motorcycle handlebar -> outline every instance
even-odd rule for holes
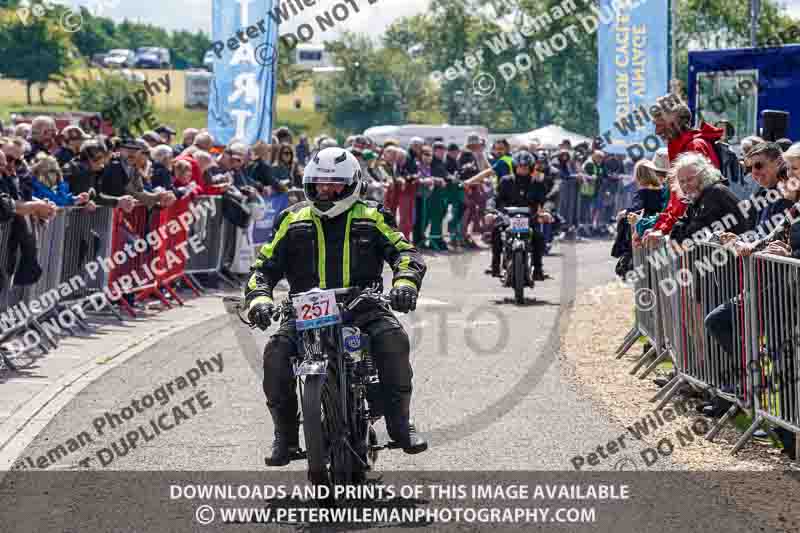
[[[348,307],[361,296],[370,293],[369,289],[362,289],[358,287],[333,289],[335,296],[337,296],[337,302],[339,296],[353,297],[348,303]],[[245,310],[244,306],[244,299],[236,297],[229,297],[224,299],[231,305],[239,319],[245,324],[251,327],[251,328],[256,326],[247,320],[242,314]],[[278,322],[286,311],[286,305],[288,305],[292,298],[303,293],[290,293],[281,305],[275,306],[271,316],[272,322]],[[377,291],[373,291],[372,296],[381,302],[387,304],[391,304],[391,299],[386,295],[377,293]]]

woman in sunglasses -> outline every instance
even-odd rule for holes
[[[753,179],[760,187],[749,200],[748,220],[759,238],[769,234],[778,223],[778,219],[792,206],[793,202],[783,196],[782,190],[783,185],[788,179],[788,168],[780,146],[775,143],[764,142],[755,146],[748,154]],[[737,241],[737,237],[730,233],[724,233],[719,240],[724,244],[736,241],[736,249],[742,255],[751,255],[754,246],[744,241]]]
[[[273,168],[273,176],[276,181],[280,182],[289,181],[291,186],[295,188],[302,188],[302,174],[298,171],[298,167],[294,161],[294,150],[290,145],[284,144],[278,145],[277,155],[277,159]]]

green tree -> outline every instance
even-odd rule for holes
[[[72,38],[75,45],[79,52],[84,56],[90,58],[95,54],[106,52],[115,46],[115,23],[110,19],[102,17],[94,17],[85,7],[81,7],[81,14],[83,23],[78,31],[74,33]]]
[[[287,47],[282,40],[279,39],[278,56],[278,63],[276,67],[277,81],[277,92],[283,94],[288,94],[293,92],[303,83],[311,79],[311,70],[299,67],[296,63],[294,50]]]
[[[413,49],[418,53],[416,59],[426,66],[429,74],[435,71],[442,72],[464,58],[465,53],[483,46],[482,42],[486,37],[499,29],[487,15],[487,8],[481,0],[442,0],[431,4],[430,10],[425,14],[402,19],[388,28],[383,40],[385,47],[409,51]],[[466,91],[472,92],[472,79],[459,78],[455,80],[443,80],[439,87],[439,107],[451,124],[459,123],[459,117],[464,105],[457,100],[457,95]],[[483,118],[487,118],[492,110],[488,109]]]
[[[185,67],[202,66],[205,53],[211,48],[211,41],[207,34],[200,31],[192,32],[182,30],[173,32],[169,44],[164,47],[171,49],[173,65]]]
[[[98,69],[91,69],[87,78],[65,77],[60,80],[64,98],[70,107],[84,111],[103,113],[106,120],[110,120],[117,131],[133,131],[137,122],[147,115],[154,113],[154,109],[141,84],[126,79],[117,71],[110,71]],[[144,97],[137,99],[137,92]]]
[[[328,78],[315,80],[315,90],[328,122],[342,133],[360,132],[372,126],[382,124],[402,123],[405,119],[406,115],[401,96],[392,78],[387,65],[383,64],[374,44],[368,37],[345,33],[340,40],[326,45],[327,50],[332,53],[336,65],[342,67],[343,71],[332,75]]]
[[[429,116],[431,111],[436,109],[438,101],[437,95],[433,89],[429,76],[430,70],[422,57],[411,57],[406,49],[384,47],[377,52],[376,62],[380,65],[384,65],[386,75],[390,78],[400,100],[401,108],[408,110],[409,118],[414,122],[422,117]]]
[[[61,76],[72,61],[71,56],[72,45],[68,35],[58,23],[59,10],[54,10],[42,17],[31,17],[25,25],[13,11],[0,11],[0,48],[3,52],[0,56],[0,74],[6,77],[23,80],[26,85],[28,105],[32,105],[31,89],[35,83],[44,84]],[[40,103],[44,104],[43,90],[39,93]]]

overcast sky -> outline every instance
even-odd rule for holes
[[[211,34],[211,18],[212,0],[70,0],[75,5],[89,6],[96,5],[106,5],[110,7],[102,14],[120,22],[125,18],[152,24],[173,30],[181,29],[190,31],[201,30]],[[386,27],[399,18],[420,13],[428,6],[429,0],[379,0],[371,5],[365,0],[355,0],[360,9],[360,13],[352,14],[347,20],[340,23],[342,28],[359,33],[367,33],[374,36],[379,36],[385,31]],[[314,7],[306,9],[300,16],[292,18],[289,27],[306,21],[321,13],[343,0],[319,0]],[[336,33],[330,29],[319,36],[335,38]]]
[[[211,10],[212,0],[68,0],[74,4],[88,6],[100,4],[110,6],[103,14],[119,21],[125,18],[157,25],[168,29],[203,30],[210,34],[211,26]],[[421,13],[427,8],[430,0],[379,0],[371,6],[366,0],[356,0],[362,12],[353,15],[341,23],[344,28],[359,33],[366,33],[376,37],[381,35],[392,22],[402,17]],[[343,0],[318,0],[317,5],[304,11],[303,15],[292,19],[292,26],[304,22]],[[800,0],[780,0],[779,4],[786,5],[792,15],[800,20]],[[330,30],[318,36],[335,38],[334,30]]]

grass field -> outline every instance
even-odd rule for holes
[[[297,134],[304,133],[310,136],[315,136],[326,130],[324,115],[313,111],[313,90],[311,84],[305,84],[292,94],[277,96],[277,117],[274,127],[287,126]],[[203,128],[207,126],[207,111],[203,109],[188,109],[183,106],[183,78],[179,71],[170,71],[175,87],[171,93],[156,101],[156,116],[159,122],[170,125],[179,132],[188,127]],[[74,110],[64,104],[57,87],[49,88],[45,93],[45,101],[52,102],[45,106],[37,105],[26,105],[26,95],[23,83],[13,80],[0,79],[0,120],[5,124],[10,123],[10,115],[16,112],[29,111],[45,113]],[[162,71],[145,71],[149,79]],[[34,102],[38,102],[38,92],[34,89],[32,93]],[[302,104],[300,109],[294,108],[297,100]]]

